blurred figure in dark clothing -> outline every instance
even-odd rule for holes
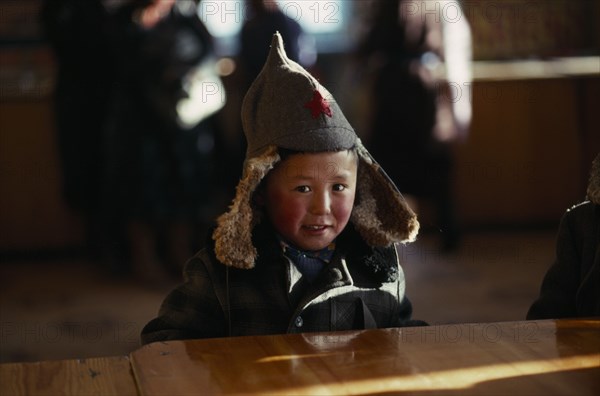
[[[204,71],[213,72],[215,65],[213,39],[197,15],[197,1],[151,0],[136,0],[118,9],[111,20],[111,46],[114,50],[118,68],[118,83],[112,95],[106,134],[107,161],[103,182],[106,215],[110,220],[110,235],[124,234],[127,238],[132,270],[140,280],[153,284],[160,284],[167,280],[170,271],[180,276],[183,265],[203,238],[204,224],[213,197],[214,153],[216,126],[212,114],[201,114],[189,121],[181,111],[181,103],[189,99],[190,88]],[[224,99],[223,92],[213,92],[192,105],[192,109],[200,110]],[[120,247],[114,246],[116,253]]]
[[[301,64],[305,67],[310,67],[314,61],[315,53],[314,44],[306,34],[298,22],[285,14],[278,6],[275,0],[246,0],[248,16],[243,25],[240,35],[240,51],[239,55],[241,66],[245,74],[246,86],[250,85],[262,68],[269,52],[272,35],[277,31],[281,34],[286,47],[286,52],[289,58]]]
[[[100,199],[100,190],[98,182],[103,164],[103,130],[110,87],[114,77],[112,62],[109,55],[106,27],[107,11],[100,0],[46,0],[42,5],[40,19],[47,39],[51,45],[57,61],[57,72],[54,96],[55,114],[59,154],[62,171],[63,197],[69,207],[82,215],[85,227],[87,248],[94,258],[99,252],[99,235],[101,219],[99,215]]]
[[[442,13],[433,16],[429,8],[423,10],[418,3],[402,0],[377,0],[375,16],[366,35],[358,47],[358,56],[374,79],[370,96],[372,107],[368,124],[367,145],[398,186],[400,190],[419,199],[427,199],[435,204],[437,215],[437,227],[442,233],[442,248],[447,251],[455,249],[459,243],[459,227],[455,212],[452,188],[453,161],[450,143],[463,139],[467,136],[471,115],[470,93],[464,92],[470,88],[471,74],[471,46],[470,29],[464,14],[452,21],[447,20]],[[461,100],[455,100],[449,83],[462,90]],[[443,9],[444,2],[440,0],[438,9]]]

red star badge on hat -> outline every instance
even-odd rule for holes
[[[332,117],[332,112],[330,107],[326,100],[322,97],[321,93],[316,89],[313,93],[313,97],[311,101],[307,102],[304,106],[304,108],[310,109],[312,118],[316,118],[322,113],[328,115],[326,116]]]

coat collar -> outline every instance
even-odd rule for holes
[[[373,247],[367,245],[350,223],[336,241],[336,250],[332,262],[340,255],[344,258],[350,271],[358,271],[378,282],[393,282],[397,280],[399,275],[398,266],[398,260],[394,245],[385,248]],[[258,251],[257,268],[281,262],[283,254],[281,247],[273,229],[268,223],[261,223],[255,227],[253,234],[253,242]]]

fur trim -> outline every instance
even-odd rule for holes
[[[262,154],[246,161],[243,177],[238,184],[236,190],[236,195],[228,211],[217,219],[217,225],[212,237],[215,242],[215,254],[218,260],[226,265],[242,269],[253,268],[258,253],[252,242],[252,230],[260,218],[252,204],[252,197],[254,192],[266,175],[280,159],[276,146],[270,146]]]
[[[393,183],[364,147],[358,139],[357,148],[360,161],[357,188],[358,201],[355,205],[351,219],[357,230],[369,245],[382,247],[391,245],[393,243],[401,243],[414,241],[420,227],[415,214],[410,208],[404,198]]]
[[[590,172],[590,176],[587,191],[587,199],[592,202],[596,204],[600,205],[600,154],[598,154],[592,163],[592,167]]]
[[[399,276],[399,270],[398,261],[394,247],[390,247],[388,248],[372,248],[369,253],[369,254],[359,258],[359,262],[362,262],[368,271],[372,272],[374,279],[381,282],[393,282],[397,280]]]

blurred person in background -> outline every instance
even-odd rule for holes
[[[103,148],[103,132],[110,90],[114,77],[113,63],[109,52],[106,22],[109,14],[101,0],[46,0],[42,5],[40,17],[45,36],[53,50],[57,64],[57,73],[54,94],[54,104],[58,149],[62,174],[62,192],[64,200],[69,208],[81,215],[85,229],[85,241],[88,255],[93,259],[97,259],[100,253],[100,233],[102,221],[100,214],[100,188],[99,181],[104,161]]]
[[[239,59],[247,88],[252,83],[262,68],[269,52],[269,40],[277,30],[284,39],[287,54],[289,58],[305,67],[310,67],[315,63],[316,53],[314,41],[303,29],[297,21],[284,13],[279,7],[275,0],[246,0],[247,18],[244,22],[240,35],[240,48]]]
[[[452,251],[459,246],[460,233],[453,195],[453,167],[452,144],[467,137],[471,119],[470,85],[472,56],[470,27],[457,2],[439,1],[429,3],[400,0],[376,0],[374,16],[357,48],[357,55],[367,74],[373,76],[369,96],[370,107],[367,124],[366,144],[403,193],[416,199],[432,201],[436,210],[437,223],[434,227],[442,232],[442,251]],[[459,93],[453,92],[452,87],[460,89]],[[450,21],[448,15],[454,16],[458,12]]]
[[[110,21],[111,45],[115,55],[118,73],[118,82],[113,92],[106,130],[106,145],[107,161],[102,182],[105,215],[109,220],[107,245],[112,248],[113,265],[117,271],[132,271],[136,278],[150,285],[163,285],[172,274],[179,278],[184,264],[203,237],[213,198],[215,137],[218,127],[213,116],[223,105],[225,97],[216,72],[213,39],[197,14],[198,1],[150,0],[135,0],[117,9]],[[120,236],[126,240],[126,247],[119,246]]]

